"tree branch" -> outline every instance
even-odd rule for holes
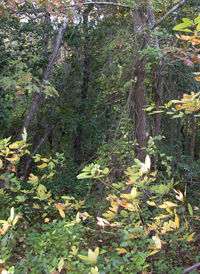
[[[200,267],[200,263],[198,263],[184,270],[183,274],[188,273],[193,270],[199,267]]]
[[[171,9],[161,18],[155,22],[153,26],[152,25],[150,29],[152,30],[160,24],[176,10],[182,6],[188,1],[190,0],[182,0]]]
[[[93,4],[96,5],[94,4],[99,5],[108,5],[117,6],[129,8],[133,8],[133,6],[131,5],[117,3],[111,2],[94,1],[93,1],[91,2],[86,2],[79,4],[75,4],[67,6],[67,8],[72,7],[79,6],[80,8],[80,5],[89,5]]]

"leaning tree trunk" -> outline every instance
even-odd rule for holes
[[[53,65],[59,49],[62,39],[64,32],[69,22],[69,18],[66,18],[62,25],[59,28],[55,43],[50,59],[47,65],[43,75],[40,87],[40,92],[36,92],[31,106],[27,116],[24,122],[19,135],[18,140],[22,140],[22,135],[25,127],[26,131],[32,121],[33,118],[43,94],[42,92],[43,90],[43,86],[45,86],[45,82],[49,77],[52,71]]]

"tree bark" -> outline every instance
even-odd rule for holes
[[[194,113],[192,113],[191,120],[191,150],[190,152],[191,156],[190,160],[190,164],[193,164],[194,159],[194,155],[195,139],[195,118]]]
[[[136,149],[136,153],[137,157],[140,161],[144,162],[145,156],[145,150],[142,150],[143,147],[146,147],[146,113],[143,109],[145,108],[146,102],[146,91],[144,81],[146,77],[146,56],[142,57],[138,55],[138,59],[136,61],[137,66],[136,69],[135,74],[137,78],[135,88],[135,137],[137,141],[138,145]],[[147,44],[147,39],[146,35],[143,30],[146,23],[146,15],[147,1],[143,1],[141,5],[141,0],[137,0],[136,3],[138,6],[133,12],[133,18],[135,38],[138,45],[138,51],[141,51],[146,48]]]
[[[186,118],[185,123],[185,128],[184,135],[185,133],[184,147],[184,151],[185,155],[188,155],[188,115],[186,115],[185,120]]]
[[[162,102],[163,91],[164,79],[164,75],[165,63],[162,59],[160,65],[157,69],[155,75],[154,84],[154,97],[155,107],[159,112]],[[161,117],[161,113],[156,113],[154,114],[153,115],[153,137],[158,136],[160,133]],[[154,142],[157,147],[158,145],[158,140],[157,138]]]
[[[85,42],[84,47],[84,51],[83,56],[84,54],[83,74],[83,79],[81,93],[81,103],[78,120],[77,131],[75,135],[74,133],[74,141],[75,161],[77,164],[81,164],[81,160],[82,146],[82,130],[83,132],[82,121],[84,116],[85,106],[84,107],[85,102],[84,102],[87,97],[88,87],[89,83],[90,69],[90,59],[88,49],[89,40],[88,27],[88,18],[89,14],[93,7],[93,5],[89,5],[87,9],[86,8],[83,14],[83,22],[84,36]]]

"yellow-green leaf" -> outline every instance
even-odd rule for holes
[[[68,227],[76,225],[76,221],[73,221],[69,223],[66,223],[65,227]]]
[[[71,249],[73,250],[69,252],[72,253],[70,254],[76,255],[78,251],[78,247],[74,246],[73,245]]]
[[[193,238],[193,237],[195,234],[195,232],[194,232],[185,240],[188,242],[195,240]]]
[[[94,252],[97,258],[99,255],[99,247],[97,247],[94,251]]]
[[[124,254],[128,252],[126,249],[122,248],[116,248],[116,249],[119,255],[120,254]]]
[[[62,257],[58,264],[58,269],[59,273],[60,273],[64,265],[64,259]]]
[[[94,274],[99,274],[98,269],[95,265],[95,268],[92,267],[91,269],[91,273]]]
[[[40,168],[38,169],[43,169],[48,166],[46,163],[44,163],[42,164],[36,167]]]
[[[80,213],[78,212],[76,216],[76,223],[78,224],[80,221]]]
[[[65,218],[65,214],[63,210],[61,209],[59,209],[59,212],[62,218]]]
[[[151,201],[147,201],[147,205],[148,204],[151,206],[156,206],[155,202]]]
[[[106,219],[111,220],[116,217],[116,213],[111,211],[108,211],[102,215],[106,218]]]
[[[82,260],[87,261],[85,262],[90,262],[90,260],[87,256],[79,254],[77,256]]]
[[[91,263],[96,263],[97,257],[94,252],[90,249],[88,251],[88,257]]]
[[[188,210],[191,216],[193,216],[193,211],[192,207],[188,202]]]

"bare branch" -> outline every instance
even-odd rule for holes
[[[133,6],[131,5],[117,3],[111,2],[110,2],[95,1],[91,2],[85,2],[80,4],[83,5],[92,5],[90,4],[97,5],[105,5],[118,6],[128,8],[133,8]],[[67,8],[69,7],[73,7],[77,6],[81,7],[80,6],[79,4],[73,4],[75,5],[71,5],[67,6]]]
[[[199,267],[200,267],[200,263],[198,263],[184,270],[183,274],[188,273],[193,270]]]
[[[177,4],[164,15],[163,17],[156,21],[154,25],[153,26],[152,25],[150,29],[152,30],[160,24],[176,10],[182,6],[188,1],[190,0],[182,0]]]

